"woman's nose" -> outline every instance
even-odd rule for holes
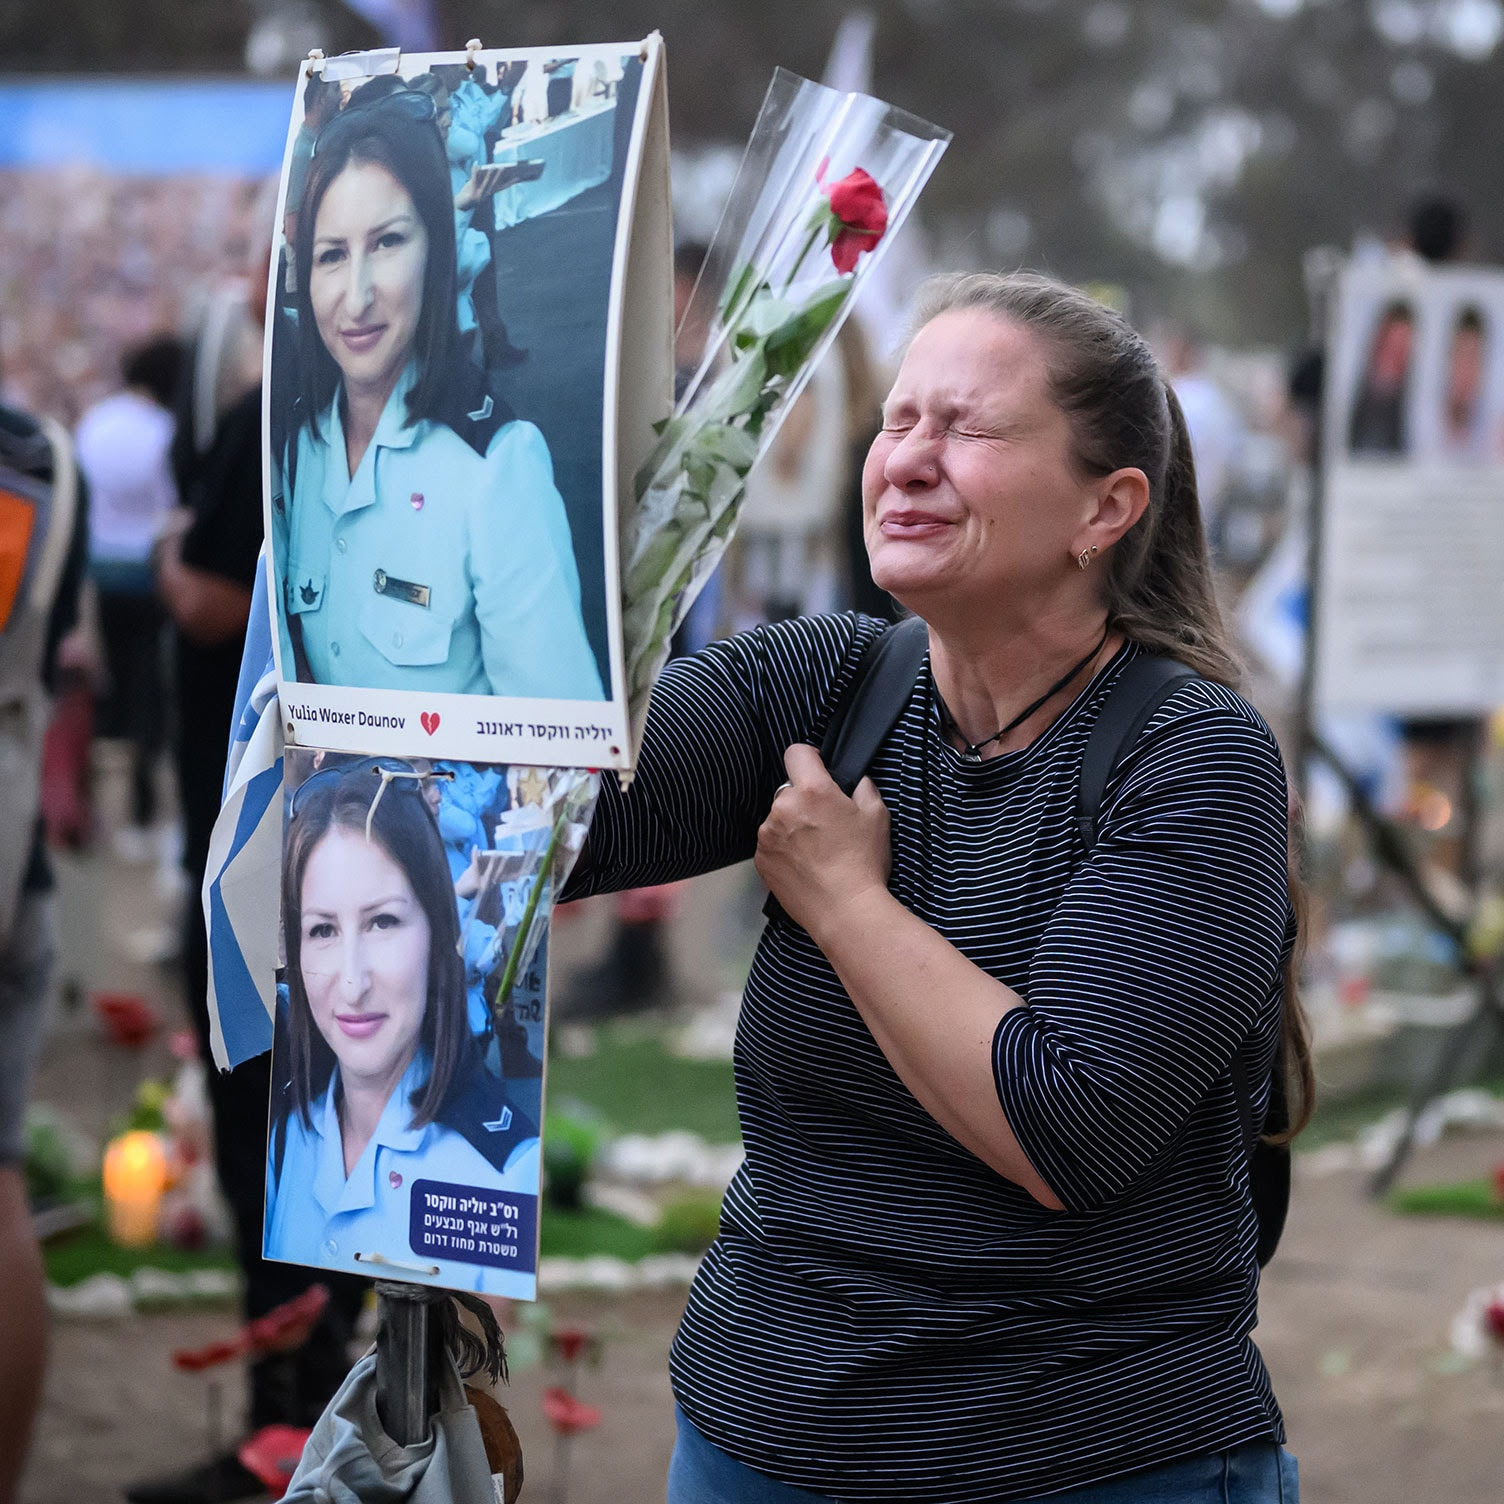
[[[372,286],[371,268],[368,260],[364,255],[356,254],[349,260],[346,295],[351,316],[364,312],[371,302]]]
[[[935,484],[939,477],[938,449],[936,438],[917,426],[908,430],[889,452],[884,465],[883,475],[888,484],[901,491],[921,490]]]
[[[369,972],[363,954],[363,945],[358,937],[349,937],[342,946],[339,980],[341,989],[347,999],[354,1001],[363,996],[367,988]]]

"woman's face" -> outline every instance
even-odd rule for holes
[[[309,295],[319,335],[351,389],[389,394],[410,357],[421,311],[429,239],[409,193],[388,169],[376,163],[351,161],[330,184],[318,207],[314,230]]]
[[[300,906],[302,978],[315,1025],[335,1055],[346,1084],[391,1090],[416,1053],[427,1000],[431,932],[429,922],[404,872],[382,846],[358,832],[335,826],[317,843],[305,867]]]
[[[1091,510],[1092,490],[1073,465],[1069,424],[1050,394],[1044,353],[1034,336],[1019,326],[979,310],[953,310],[936,317],[915,335],[883,409],[883,428],[871,447],[863,472],[864,529],[874,582],[923,615],[925,602],[944,597],[950,607],[969,604],[982,613],[1056,578],[1070,562],[1073,541]]]
[[[1483,335],[1480,329],[1470,326],[1457,328],[1452,341],[1449,364],[1449,397],[1453,403],[1466,405],[1475,401],[1481,389],[1483,369]]]
[[[1413,339],[1413,326],[1409,315],[1391,314],[1385,317],[1376,335],[1372,355],[1370,373],[1373,384],[1384,391],[1394,391],[1404,383],[1408,370]]]

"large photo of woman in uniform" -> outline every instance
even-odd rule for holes
[[[616,57],[458,64],[342,82],[309,77],[289,159],[270,371],[270,526],[283,679],[364,689],[585,701],[610,699],[605,526],[601,454],[605,338],[615,233],[638,61]]]
[[[290,751],[282,881],[283,969],[274,1039],[264,1250],[267,1258],[527,1298],[534,1290],[542,1063],[541,998],[517,997],[496,1009],[496,977],[502,969],[505,895],[486,879],[487,858],[539,828],[526,804],[528,775],[469,764]],[[431,1231],[423,1213],[435,1194],[527,1209],[489,1248]],[[522,1022],[530,1011],[540,1014],[534,1029]]]

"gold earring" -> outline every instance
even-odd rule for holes
[[[1076,561],[1080,570],[1085,571],[1089,566],[1091,559],[1091,554],[1094,550],[1084,548],[1078,556]]]

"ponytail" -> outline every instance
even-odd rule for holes
[[[1235,689],[1241,680],[1241,668],[1226,633],[1214,589],[1201,512],[1190,437],[1178,398],[1167,382],[1159,382],[1168,442],[1158,483],[1144,516],[1116,545],[1107,559],[1106,603],[1111,624],[1151,651],[1184,662],[1204,677]]]

